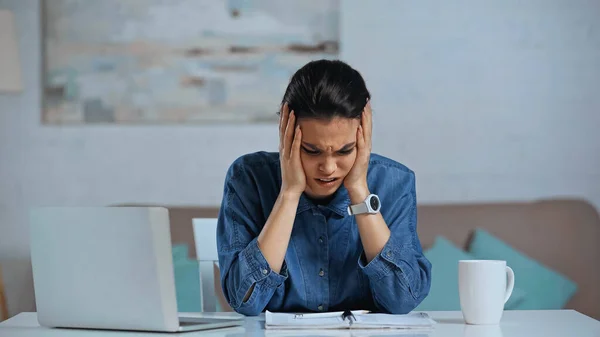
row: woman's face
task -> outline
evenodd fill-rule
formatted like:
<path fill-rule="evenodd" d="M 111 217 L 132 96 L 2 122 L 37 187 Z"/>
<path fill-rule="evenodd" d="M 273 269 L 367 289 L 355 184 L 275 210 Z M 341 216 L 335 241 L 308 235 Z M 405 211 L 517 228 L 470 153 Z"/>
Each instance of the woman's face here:
<path fill-rule="evenodd" d="M 332 195 L 341 185 L 355 162 L 357 152 L 356 145 L 356 138 L 360 120 L 337 117 L 331 120 L 309 119 L 301 119 L 297 122 L 302 131 L 302 139 L 300 155 L 306 177 L 307 186 L 305 192 L 311 198 L 324 198 Z"/>

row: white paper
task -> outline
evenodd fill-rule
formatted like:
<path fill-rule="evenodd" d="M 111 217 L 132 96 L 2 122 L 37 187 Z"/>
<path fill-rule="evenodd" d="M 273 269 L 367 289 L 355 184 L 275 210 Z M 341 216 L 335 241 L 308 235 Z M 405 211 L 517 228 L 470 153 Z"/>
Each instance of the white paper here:
<path fill-rule="evenodd" d="M 342 319 L 342 312 L 337 312 L 306 314 L 282 313 L 275 313 L 268 311 L 266 313 L 265 327 L 268 329 L 376 329 L 381 328 L 412 329 L 417 330 L 433 328 L 435 321 L 430 318 L 426 313 L 415 312 L 404 315 L 380 314 L 369 314 L 365 312 L 357 311 L 353 312 L 355 321 L 351 322 L 352 318 Z"/>
<path fill-rule="evenodd" d="M 405 315 L 374 314 L 362 315 L 356 316 L 356 322 L 352 323 L 354 328 L 363 327 L 377 327 L 412 328 L 431 328 L 435 322 L 424 313 L 410 313 Z"/>
<path fill-rule="evenodd" d="M 322 314 L 305 314 L 283 313 L 274 313 L 267 310 L 265 320 L 265 324 L 266 328 L 276 328 L 281 329 L 290 328 L 299 329 L 307 328 L 314 329 L 315 327 L 332 329 L 339 328 L 348 328 L 349 322 L 342 319 L 341 312 L 336 314 L 332 313 Z"/>
<path fill-rule="evenodd" d="M 5 10 L 0 10 L 0 92 L 18 92 L 23 89 L 21 75 L 21 69 L 18 54 L 18 48 L 16 38 L 16 31 L 14 25 L 14 18 L 12 12 Z"/>

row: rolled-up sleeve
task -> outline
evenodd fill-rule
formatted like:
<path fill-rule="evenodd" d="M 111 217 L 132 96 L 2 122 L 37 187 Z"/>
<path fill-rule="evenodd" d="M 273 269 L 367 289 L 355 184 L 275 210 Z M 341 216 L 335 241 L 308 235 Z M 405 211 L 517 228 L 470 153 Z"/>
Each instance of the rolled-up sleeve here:
<path fill-rule="evenodd" d="M 417 233 L 417 211 L 414 173 L 411 171 L 403 175 L 402 184 L 405 188 L 393 188 L 391 193 L 385 193 L 386 202 L 382 201 L 382 215 L 391 232 L 390 238 L 379 254 L 366 265 L 364 252 L 358 262 L 361 269 L 367 276 L 370 282 L 372 296 L 375 303 L 381 311 L 396 314 L 403 314 L 412 311 L 428 295 L 431 283 L 431 264 L 423 254 L 420 242 Z"/>
<path fill-rule="evenodd" d="M 226 179 L 223 198 L 219 214 L 217 228 L 217 246 L 218 250 L 221 286 L 225 297 L 232 308 L 239 313 L 250 316 L 258 315 L 264 310 L 277 288 L 281 286 L 288 277 L 285 261 L 279 274 L 272 270 L 258 246 L 257 238 L 264 224 L 260 218 L 260 207 L 258 191 L 251 191 L 253 185 L 246 177 L 238 175 L 234 164 L 228 172 Z M 252 288 L 251 296 L 244 301 L 245 297 Z"/>

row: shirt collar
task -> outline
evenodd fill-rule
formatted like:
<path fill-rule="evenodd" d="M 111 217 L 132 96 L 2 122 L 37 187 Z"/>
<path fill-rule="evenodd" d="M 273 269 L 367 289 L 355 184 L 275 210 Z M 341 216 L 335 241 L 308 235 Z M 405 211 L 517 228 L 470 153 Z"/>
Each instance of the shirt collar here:
<path fill-rule="evenodd" d="M 338 215 L 343 217 L 348 214 L 347 212 L 347 208 L 350 204 L 350 200 L 348 192 L 346 188 L 342 184 L 339 189 L 335 193 L 333 199 L 327 204 L 323 205 L 323 207 L 330 210 Z M 315 204 L 303 193 L 300 198 L 299 203 L 296 214 L 303 212 L 315 206 Z"/>

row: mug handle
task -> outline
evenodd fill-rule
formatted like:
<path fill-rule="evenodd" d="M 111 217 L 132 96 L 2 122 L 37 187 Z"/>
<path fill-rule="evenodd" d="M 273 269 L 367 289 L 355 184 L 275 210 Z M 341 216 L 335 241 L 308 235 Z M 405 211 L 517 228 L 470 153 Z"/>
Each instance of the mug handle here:
<path fill-rule="evenodd" d="M 514 273 L 512 269 L 508 266 L 506 266 L 507 278 L 507 286 L 504 303 L 506 303 L 510 297 L 513 291 L 514 285 Z"/>

